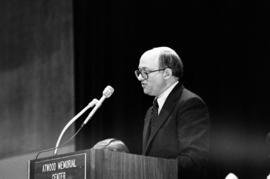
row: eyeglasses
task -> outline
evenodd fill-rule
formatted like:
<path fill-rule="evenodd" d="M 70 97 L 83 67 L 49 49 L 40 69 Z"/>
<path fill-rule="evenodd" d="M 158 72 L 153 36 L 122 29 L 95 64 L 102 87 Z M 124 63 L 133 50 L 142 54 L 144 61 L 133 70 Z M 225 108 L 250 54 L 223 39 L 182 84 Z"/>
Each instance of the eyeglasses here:
<path fill-rule="evenodd" d="M 140 75 L 141 75 L 143 79 L 148 79 L 149 74 L 154 72 L 161 71 L 165 70 L 167 68 L 162 68 L 164 69 L 160 69 L 148 71 L 141 69 L 135 70 L 135 75 L 138 79 Z"/>

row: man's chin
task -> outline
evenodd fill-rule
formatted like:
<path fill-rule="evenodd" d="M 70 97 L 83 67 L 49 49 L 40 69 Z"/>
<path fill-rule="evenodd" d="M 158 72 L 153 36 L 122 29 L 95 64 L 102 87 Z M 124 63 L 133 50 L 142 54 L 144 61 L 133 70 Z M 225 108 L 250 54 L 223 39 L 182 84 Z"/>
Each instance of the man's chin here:
<path fill-rule="evenodd" d="M 148 90 L 145 88 L 143 88 L 143 90 L 144 94 L 149 95 L 149 90 Z"/>
<path fill-rule="evenodd" d="M 143 89 L 144 93 L 145 94 L 150 96 L 154 96 L 150 91 L 145 88 Z"/>

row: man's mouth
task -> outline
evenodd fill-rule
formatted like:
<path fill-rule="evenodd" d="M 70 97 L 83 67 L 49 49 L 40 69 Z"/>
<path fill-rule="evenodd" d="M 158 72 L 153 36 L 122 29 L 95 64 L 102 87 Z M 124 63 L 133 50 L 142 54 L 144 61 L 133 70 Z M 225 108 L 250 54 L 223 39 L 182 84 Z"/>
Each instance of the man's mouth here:
<path fill-rule="evenodd" d="M 143 88 L 147 85 L 145 83 L 141 83 L 141 85 Z"/>

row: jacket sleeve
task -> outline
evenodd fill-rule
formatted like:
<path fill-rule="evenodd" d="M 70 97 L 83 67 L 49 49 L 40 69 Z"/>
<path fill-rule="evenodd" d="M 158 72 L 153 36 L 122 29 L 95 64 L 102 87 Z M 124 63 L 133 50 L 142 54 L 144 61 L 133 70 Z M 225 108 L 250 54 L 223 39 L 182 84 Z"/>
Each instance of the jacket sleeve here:
<path fill-rule="evenodd" d="M 192 175 L 199 172 L 203 171 L 207 164 L 209 152 L 209 135 L 210 123 L 208 110 L 206 105 L 199 97 L 195 97 L 181 102 L 177 114 L 177 133 L 179 145 L 181 146 L 179 154 L 177 158 L 180 172 L 181 172 L 185 175 Z"/>

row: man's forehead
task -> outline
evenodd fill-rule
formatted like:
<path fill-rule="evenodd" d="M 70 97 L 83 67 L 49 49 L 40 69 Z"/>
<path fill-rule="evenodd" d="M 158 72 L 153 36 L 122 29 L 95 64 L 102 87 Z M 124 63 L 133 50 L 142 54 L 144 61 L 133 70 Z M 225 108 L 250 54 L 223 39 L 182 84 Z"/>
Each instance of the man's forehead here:
<path fill-rule="evenodd" d="M 149 58 L 154 58 L 158 56 L 159 56 L 160 52 L 158 49 L 153 49 L 149 50 L 143 53 L 142 57 Z"/>
<path fill-rule="evenodd" d="M 142 67 L 158 67 L 159 65 L 158 66 L 159 62 L 158 64 L 159 53 L 157 51 L 153 50 L 148 50 L 150 51 L 147 51 L 142 55 L 140 59 L 140 63 L 139 66 Z"/>

